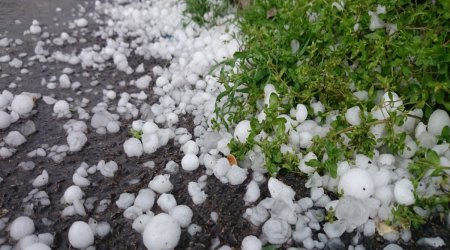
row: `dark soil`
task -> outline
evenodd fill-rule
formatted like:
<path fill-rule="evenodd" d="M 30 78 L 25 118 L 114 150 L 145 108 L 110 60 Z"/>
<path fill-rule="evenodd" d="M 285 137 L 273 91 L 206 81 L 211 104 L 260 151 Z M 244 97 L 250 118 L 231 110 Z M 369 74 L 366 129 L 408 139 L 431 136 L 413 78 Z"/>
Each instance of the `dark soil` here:
<path fill-rule="evenodd" d="M 43 188 L 50 197 L 51 205 L 46 207 L 35 205 L 29 215 L 35 221 L 36 233 L 51 232 L 55 237 L 53 249 L 70 249 L 67 237 L 68 229 L 74 221 L 94 218 L 99 221 L 107 221 L 112 227 L 111 233 L 102 239 L 96 239 L 96 249 L 145 249 L 140 235 L 131 228 L 132 221 L 126 219 L 122 216 L 123 211 L 114 204 L 120 194 L 125 192 L 136 193 L 141 189 L 146 187 L 153 177 L 163 172 L 166 163 L 172 160 L 180 164 L 182 156 L 178 146 L 170 142 L 166 147 L 159 149 L 156 153 L 138 158 L 127 158 L 123 151 L 123 143 L 129 136 L 130 121 L 121 119 L 121 131 L 113 135 L 100 135 L 91 130 L 87 134 L 88 142 L 81 152 L 70 154 L 59 164 L 46 157 L 28 158 L 26 154 L 44 144 L 57 145 L 66 144 L 66 136 L 62 125 L 69 119 L 57 119 L 52 116 L 52 106 L 38 100 L 35 114 L 14 124 L 5 131 L 0 131 L 0 138 L 4 137 L 8 131 L 17 130 L 28 120 L 33 120 L 38 131 L 27 138 L 27 142 L 18 148 L 18 152 L 12 157 L 6 160 L 0 160 L 0 176 L 4 179 L 0 186 L 0 218 L 9 217 L 11 221 L 24 214 L 25 208 L 22 201 L 32 189 L 31 181 L 45 169 L 49 174 L 49 184 Z M 238 249 L 243 238 L 248 235 L 258 235 L 262 232 L 242 217 L 246 209 L 243 199 L 249 178 L 243 185 L 233 186 L 223 184 L 214 177 L 209 177 L 205 191 L 208 195 L 206 202 L 200 205 L 194 205 L 187 191 L 188 182 L 196 181 L 203 173 L 203 168 L 189 173 L 181 170 L 176 174 L 172 174 L 170 179 L 174 186 L 172 193 L 176 198 L 178 204 L 184 204 L 192 208 L 194 215 L 192 222 L 201 226 L 203 231 L 192 237 L 184 229 L 177 249 L 209 249 L 213 243 L 214 239 Z M 140 92 L 129 87 L 121 87 L 117 84 L 123 80 L 127 81 L 137 78 L 116 71 L 112 63 L 102 72 L 83 69 L 79 66 L 70 66 L 76 72 L 70 76 L 72 81 L 79 81 L 82 85 L 81 90 L 92 90 L 78 93 L 71 90 L 49 90 L 39 84 L 41 79 L 60 75 L 63 68 L 70 67 L 65 64 L 56 62 L 43 65 L 35 63 L 26 67 L 31 73 L 23 75 L 6 64 L 0 64 L 0 74 L 9 74 L 0 79 L 0 90 L 7 89 L 10 82 L 17 82 L 18 88 L 9 90 L 16 94 L 25 91 L 51 95 L 58 99 L 73 97 L 75 103 L 85 97 L 91 100 L 86 112 L 102 100 L 102 90 L 109 84 L 113 85 L 116 92 Z M 61 24 L 74 19 L 80 4 L 89 10 L 93 8 L 93 1 L 59 0 L 33 0 L 1 0 L 0 5 L 0 32 L 10 38 L 20 38 L 24 40 L 24 46 L 0 48 L 0 55 L 10 54 L 12 58 L 23 52 L 27 52 L 28 56 L 21 59 L 27 64 L 26 58 L 32 55 L 37 38 L 32 36 L 23 37 L 22 32 L 30 26 L 32 19 L 38 19 L 45 31 L 51 31 L 52 36 L 58 36 L 59 32 L 68 30 L 65 25 L 55 26 L 53 18 L 55 14 Z M 91 165 L 97 164 L 100 160 L 115 160 L 120 167 L 114 178 L 107 178 L 97 173 L 88 177 L 93 185 L 83 189 L 87 197 L 97 197 L 97 203 L 103 199 L 111 199 L 112 203 L 105 212 L 98 214 L 89 210 L 86 217 L 75 216 L 61 219 L 60 214 L 64 207 L 60 200 L 66 188 L 72 185 L 72 175 L 83 161 Z M 413 242 L 422 237 L 441 237 L 450 245 L 449 231 L 444 222 L 434 219 L 418 230 L 413 230 L 413 241 L 402 245 L 407 249 L 415 249 L 420 248 Z M 62 50 L 68 52 L 81 49 L 89 44 L 101 44 L 105 41 L 93 35 L 94 23 L 90 19 L 89 28 L 79 32 L 78 36 L 88 40 L 87 44 L 67 45 Z M 304 186 L 305 181 L 292 173 L 285 173 L 278 177 L 297 191 L 297 198 L 309 196 L 309 192 Z M 137 56 L 128 57 L 129 65 L 134 68 L 142 62 L 148 71 L 155 65 L 167 65 L 167 61 L 145 60 Z M 382 249 L 387 243 L 381 237 L 363 238 L 362 243 L 367 249 Z M 16 166 L 21 162 L 33 160 L 37 166 L 31 171 L 25 171 Z M 180 123 L 192 133 L 193 125 L 190 116 L 181 118 Z M 156 166 L 153 170 L 143 167 L 143 163 L 150 160 L 154 161 Z M 354 234 L 345 234 L 342 240 L 348 247 Z M 149 96 L 148 104 L 157 101 L 150 88 L 146 92 Z M 261 185 L 262 198 L 269 196 L 267 185 Z M 15 245 L 4 229 L 0 234 L 0 238 L 7 237 L 9 244 Z M 47 227 L 41 219 L 50 219 L 54 223 Z M 94 87 L 88 85 L 91 80 L 97 80 L 101 83 Z M 211 212 L 216 212 L 219 216 L 216 222 L 211 219 Z M 64 10 L 56 15 L 55 7 L 60 7 Z M 15 19 L 20 19 L 23 24 L 14 24 Z M 49 47 L 50 51 L 62 49 Z M 81 74 L 88 71 L 88 77 Z M 137 179 L 137 184 L 129 184 Z"/>

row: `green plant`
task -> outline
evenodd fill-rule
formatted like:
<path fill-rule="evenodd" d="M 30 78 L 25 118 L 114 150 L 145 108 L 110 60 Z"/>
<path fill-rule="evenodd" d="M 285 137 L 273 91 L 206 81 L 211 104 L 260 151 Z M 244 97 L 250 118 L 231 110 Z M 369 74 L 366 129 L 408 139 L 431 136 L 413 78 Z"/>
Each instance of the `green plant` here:
<path fill-rule="evenodd" d="M 207 24 L 212 20 L 212 24 L 214 24 L 214 20 L 227 14 L 235 3 L 233 1 L 225 0 L 227 1 L 205 0 L 185 0 L 186 4 L 186 8 L 184 14 L 188 16 L 191 20 L 198 24 L 198 25 L 203 26 Z M 206 15 L 211 15 L 210 20 L 206 17 L 205 19 Z"/>
<path fill-rule="evenodd" d="M 142 137 L 143 132 L 138 130 L 136 130 L 132 128 L 133 129 L 130 129 L 129 133 L 132 137 L 140 140 Z"/>

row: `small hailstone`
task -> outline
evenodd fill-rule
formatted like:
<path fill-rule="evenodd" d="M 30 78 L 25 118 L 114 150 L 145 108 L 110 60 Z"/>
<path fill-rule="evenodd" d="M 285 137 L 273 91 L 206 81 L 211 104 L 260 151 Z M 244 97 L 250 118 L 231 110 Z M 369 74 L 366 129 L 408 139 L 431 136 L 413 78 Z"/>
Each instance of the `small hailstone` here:
<path fill-rule="evenodd" d="M 34 103 L 33 98 L 27 95 L 21 94 L 15 96 L 11 104 L 11 110 L 19 114 L 19 115 L 23 115 L 29 113 L 33 109 Z"/>
<path fill-rule="evenodd" d="M 124 218 L 131 220 L 133 220 L 137 218 L 139 216 L 143 214 L 143 212 L 141 208 L 136 206 L 131 206 L 126 209 L 125 210 L 123 213 Z"/>
<path fill-rule="evenodd" d="M 86 27 L 88 25 L 88 21 L 84 18 L 81 18 L 74 20 L 74 22 L 76 26 L 81 28 L 82 27 Z"/>
<path fill-rule="evenodd" d="M 136 197 L 134 201 L 134 206 L 138 206 L 138 207 L 142 208 L 143 211 L 151 211 L 149 210 L 153 207 L 156 195 L 151 189 L 141 189 Z"/>
<path fill-rule="evenodd" d="M 446 245 L 446 244 L 442 238 L 440 237 L 430 237 L 428 238 L 420 238 L 417 242 L 418 245 L 429 246 L 436 248 L 442 247 Z"/>
<path fill-rule="evenodd" d="M 366 223 L 369 217 L 369 211 L 366 207 L 366 204 L 360 199 L 356 198 L 352 196 L 343 196 L 339 201 L 338 205 L 336 206 L 335 215 L 339 220 L 346 220 L 348 224 L 347 225 L 347 229 L 353 229 Z"/>
<path fill-rule="evenodd" d="M 111 121 L 107 124 L 106 128 L 109 134 L 110 133 L 116 133 L 120 131 L 120 123 L 116 121 Z"/>
<path fill-rule="evenodd" d="M 174 249 L 177 245 L 180 238 L 181 232 L 180 226 L 177 221 L 167 214 L 161 213 L 152 218 L 148 223 L 143 233 L 143 240 L 144 244 L 148 249 L 157 250 L 165 250 Z"/>
<path fill-rule="evenodd" d="M 40 26 L 39 27 L 39 22 L 37 20 L 33 20 L 32 24 L 29 29 L 31 34 L 36 34 L 34 35 L 40 34 L 42 30 Z"/>
<path fill-rule="evenodd" d="M 182 228 L 184 228 L 188 227 L 191 222 L 193 214 L 192 209 L 185 205 L 178 205 L 178 206 L 171 208 L 169 212 L 169 215 L 177 221 Z"/>
<path fill-rule="evenodd" d="M 181 164 L 182 168 L 186 171 L 192 171 L 196 170 L 199 166 L 199 160 L 197 156 L 193 154 L 189 153 L 190 154 L 186 154 L 182 159 Z"/>
<path fill-rule="evenodd" d="M 105 164 L 103 160 L 103 162 L 98 164 L 97 167 L 98 170 L 100 170 L 101 174 L 106 177 L 114 177 L 115 172 L 118 170 L 118 166 L 116 162 L 114 161 L 110 161 L 106 163 Z"/>
<path fill-rule="evenodd" d="M 346 230 L 347 224 L 346 220 L 336 220 L 335 222 L 329 223 L 330 222 L 325 223 L 323 229 L 326 234 L 329 238 L 337 238 L 341 236 Z"/>
<path fill-rule="evenodd" d="M 413 191 L 414 191 L 414 187 L 411 181 L 407 179 L 403 179 L 395 183 L 394 191 L 394 195 L 397 202 L 398 203 L 404 205 L 411 205 L 415 203 L 415 199 Z"/>
<path fill-rule="evenodd" d="M 418 149 L 418 147 L 415 141 L 411 140 L 405 142 L 405 146 L 401 154 L 402 157 L 406 159 L 408 159 L 414 156 Z"/>
<path fill-rule="evenodd" d="M 70 79 L 67 74 L 62 74 L 59 78 L 59 86 L 62 88 L 69 88 L 71 87 L 71 83 Z"/>
<path fill-rule="evenodd" d="M 349 108 L 346 112 L 345 117 L 348 123 L 355 126 L 355 125 L 359 125 L 361 122 L 360 113 L 361 111 L 359 107 L 357 106 L 353 106 L 355 107 Z"/>
<path fill-rule="evenodd" d="M 279 199 L 294 200 L 295 192 L 291 187 L 276 179 L 272 177 L 271 177 L 268 182 L 268 188 L 272 198 Z"/>
<path fill-rule="evenodd" d="M 428 132 L 436 136 L 440 136 L 444 127 L 446 126 L 450 126 L 450 118 L 447 112 L 443 110 L 437 109 L 431 115 L 428 122 Z"/>
<path fill-rule="evenodd" d="M 262 243 L 256 236 L 250 235 L 244 238 L 241 244 L 241 249 L 244 250 L 261 250 L 262 248 Z"/>
<path fill-rule="evenodd" d="M 248 120 L 244 120 L 240 122 L 239 122 L 236 127 L 234 133 L 234 138 L 239 141 L 238 142 L 242 143 L 246 143 L 247 139 L 250 134 L 251 130 L 250 121 Z"/>
<path fill-rule="evenodd" d="M 32 234 L 35 230 L 35 226 L 33 220 L 26 216 L 21 216 L 17 218 L 11 223 L 10 228 L 10 230 L 9 228 L 11 238 L 12 238 L 17 241 L 26 236 Z"/>
<path fill-rule="evenodd" d="M 202 190 L 203 186 L 200 184 L 196 182 L 190 182 L 188 185 L 188 192 L 189 194 L 192 198 L 193 203 L 197 205 L 202 204 L 207 198 L 207 194 Z"/>
<path fill-rule="evenodd" d="M 134 203 L 135 199 L 135 195 L 130 193 L 122 193 L 119 197 L 119 198 L 116 202 L 117 207 L 118 207 L 121 209 L 126 209 L 132 205 Z"/>
<path fill-rule="evenodd" d="M 144 231 L 147 224 L 152 218 L 153 217 L 153 213 L 149 213 L 151 214 L 143 214 L 139 216 L 133 221 L 132 228 L 139 233 L 141 233 Z"/>
<path fill-rule="evenodd" d="M 159 139 L 157 134 L 149 134 L 144 132 L 144 133 L 142 136 L 143 151 L 148 154 L 151 154 L 157 151 L 157 150 L 160 146 Z"/>
<path fill-rule="evenodd" d="M 396 244 L 392 243 L 388 245 L 383 248 L 383 250 L 402 250 L 404 249 L 400 246 Z"/>
<path fill-rule="evenodd" d="M 164 174 L 166 175 L 158 175 L 156 176 L 150 181 L 149 186 L 152 190 L 160 194 L 168 192 L 172 190 L 173 188 L 173 186 L 171 182 L 170 181 L 170 175 L 168 174 Z"/>
<path fill-rule="evenodd" d="M 158 206 L 162 209 L 161 210 L 167 213 L 173 208 L 177 206 L 177 203 L 175 197 L 171 194 L 170 194 L 165 193 L 161 194 L 157 201 Z"/>
<path fill-rule="evenodd" d="M 69 146 L 69 150 L 72 152 L 77 152 L 81 150 L 83 148 L 87 141 L 87 138 L 85 134 L 81 132 L 75 131 L 71 132 L 70 132 L 67 137 L 67 142 Z"/>
<path fill-rule="evenodd" d="M 368 220 L 364 225 L 363 233 L 365 237 L 370 237 L 374 235 L 376 231 L 376 226 L 374 221 L 372 220 Z"/>
<path fill-rule="evenodd" d="M 277 218 L 272 218 L 267 221 L 263 224 L 262 231 L 268 242 L 272 244 L 282 244 L 286 242 L 291 236 L 292 232 L 291 230 L 291 226 L 285 221 Z"/>
<path fill-rule="evenodd" d="M 69 109 L 70 107 L 68 102 L 64 100 L 59 100 L 54 104 L 53 111 L 55 113 L 59 115 L 57 116 L 62 116 L 66 115 L 70 113 Z"/>
<path fill-rule="evenodd" d="M 152 80 L 150 76 L 146 75 L 144 76 L 143 76 L 136 80 L 135 84 L 137 88 L 142 89 L 147 89 L 149 86 L 151 80 Z"/>
<path fill-rule="evenodd" d="M 43 170 L 42 174 L 36 177 L 36 179 L 34 179 L 33 184 L 32 182 L 33 187 L 41 187 L 47 185 L 49 178 L 49 176 L 46 170 Z"/>
<path fill-rule="evenodd" d="M 4 139 L 5 143 L 13 147 L 16 147 L 21 145 L 26 142 L 26 138 L 20 133 L 17 131 L 12 131 L 8 133 L 8 134 Z"/>
<path fill-rule="evenodd" d="M 0 130 L 5 129 L 9 127 L 11 123 L 11 118 L 9 114 L 1 110 L 0 111 Z"/>
<path fill-rule="evenodd" d="M 91 228 L 86 222 L 80 221 L 75 221 L 71 226 L 68 233 L 68 238 L 71 245 L 72 246 L 79 249 L 84 249 L 94 244 L 94 233 Z"/>
<path fill-rule="evenodd" d="M 239 185 L 243 183 L 247 177 L 247 170 L 239 167 L 237 166 L 233 166 L 235 167 L 231 167 L 231 169 L 227 172 L 226 177 L 231 185 Z"/>
<path fill-rule="evenodd" d="M 124 143 L 124 150 L 127 156 L 130 157 L 140 157 L 143 153 L 143 148 L 142 143 L 139 139 L 135 138 L 128 138 Z"/>
<path fill-rule="evenodd" d="M 296 110 L 295 117 L 298 122 L 301 123 L 306 120 L 308 114 L 306 106 L 302 104 L 298 104 L 296 108 Z"/>
<path fill-rule="evenodd" d="M 99 238 L 103 238 L 107 235 L 108 235 L 111 230 L 111 227 L 109 223 L 105 222 L 99 222 L 95 228 L 95 233 Z"/>
<path fill-rule="evenodd" d="M 258 200 L 260 196 L 260 189 L 257 182 L 252 180 L 247 186 L 246 188 L 246 192 L 244 196 L 244 201 L 247 203 L 252 203 Z"/>
<path fill-rule="evenodd" d="M 72 177 L 72 180 L 74 184 L 80 187 L 86 187 L 90 185 L 90 181 L 86 178 L 82 176 L 78 175 L 80 174 L 75 173 Z"/>
<path fill-rule="evenodd" d="M 80 187 L 73 185 L 66 189 L 66 190 L 63 196 L 64 202 L 71 204 L 75 202 L 73 201 L 78 201 L 82 199 L 83 195 L 84 195 Z"/>
<path fill-rule="evenodd" d="M 365 169 L 354 168 L 345 173 L 341 178 L 339 182 L 338 189 L 339 191 L 343 191 L 344 195 L 348 195 L 353 196 L 360 199 L 364 199 L 370 197 L 374 192 L 375 186 L 371 176 L 368 171 L 364 170 Z"/>
<path fill-rule="evenodd" d="M 182 150 L 184 154 L 192 154 L 197 155 L 199 151 L 199 147 L 198 147 L 197 143 L 191 140 L 189 140 L 181 147 L 181 151 Z"/>

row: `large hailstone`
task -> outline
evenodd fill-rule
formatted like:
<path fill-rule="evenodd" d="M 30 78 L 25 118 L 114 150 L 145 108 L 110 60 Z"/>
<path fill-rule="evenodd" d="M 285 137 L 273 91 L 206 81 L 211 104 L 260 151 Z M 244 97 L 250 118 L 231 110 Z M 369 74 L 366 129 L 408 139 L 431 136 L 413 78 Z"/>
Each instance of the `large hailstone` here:
<path fill-rule="evenodd" d="M 292 232 L 291 227 L 287 222 L 278 218 L 272 218 L 265 222 L 263 226 L 262 231 L 269 243 L 274 244 L 282 244 L 286 242 L 291 236 Z"/>
<path fill-rule="evenodd" d="M 144 244 L 148 249 L 155 250 L 167 250 L 174 249 L 177 245 L 180 238 L 181 232 L 180 226 L 177 221 L 167 214 L 161 213 L 152 218 L 147 224 L 143 233 L 143 240 Z"/>
<path fill-rule="evenodd" d="M 0 111 L 0 130 L 5 129 L 9 127 L 11 123 L 11 118 L 9 114 L 1 110 Z"/>
<path fill-rule="evenodd" d="M 369 210 L 364 202 L 360 199 L 356 198 L 352 196 L 343 196 L 339 201 L 336 207 L 335 215 L 339 220 L 343 220 L 347 221 L 347 229 L 353 229 L 366 223 L 369 218 Z"/>
<path fill-rule="evenodd" d="M 236 127 L 234 133 L 234 138 L 240 142 L 241 143 L 246 143 L 247 139 L 251 132 L 250 120 L 244 120 L 240 122 L 239 122 Z"/>
<path fill-rule="evenodd" d="M 396 182 L 395 184 L 394 191 L 394 195 L 397 202 L 398 203 L 404 205 L 411 205 L 415 203 L 415 199 L 413 191 L 414 191 L 414 187 L 411 181 L 407 179 L 403 179 L 401 180 Z"/>
<path fill-rule="evenodd" d="M 11 238 L 12 238 L 17 241 L 26 236 L 32 234 L 35 230 L 35 226 L 33 220 L 26 216 L 20 216 L 13 221 L 9 229 Z"/>
<path fill-rule="evenodd" d="M 199 161 L 198 157 L 194 154 L 190 153 L 187 153 L 182 159 L 181 163 L 183 170 L 188 171 L 192 171 L 196 170 L 199 166 Z"/>
<path fill-rule="evenodd" d="M 428 132 L 436 136 L 440 136 L 444 127 L 446 126 L 450 126 L 450 118 L 447 112 L 443 110 L 438 109 L 433 112 L 430 117 L 428 123 Z"/>
<path fill-rule="evenodd" d="M 359 199 L 365 199 L 369 197 L 374 194 L 375 186 L 372 178 L 368 171 L 358 168 L 354 168 L 345 173 L 341 178 L 339 182 L 338 189 L 339 191 L 343 191 L 344 195 L 349 196 L 353 196 Z"/>
<path fill-rule="evenodd" d="M 300 123 L 301 123 L 306 120 L 308 114 L 306 106 L 302 104 L 298 104 L 296 108 L 295 116 L 297 121 Z"/>
<path fill-rule="evenodd" d="M 75 221 L 71 226 L 68 233 L 68 238 L 71 245 L 72 246 L 79 249 L 83 249 L 93 245 L 94 241 L 94 234 L 91 228 L 86 222 L 80 221 Z"/>
<path fill-rule="evenodd" d="M 361 122 L 360 112 L 361 112 L 360 108 L 358 106 L 354 106 L 354 107 L 348 109 L 345 114 L 345 117 L 348 123 L 355 126 L 355 125 L 359 125 Z"/>
<path fill-rule="evenodd" d="M 135 138 L 128 138 L 124 143 L 124 150 L 127 156 L 130 157 L 140 157 L 143 153 L 143 147 L 142 143 L 139 139 Z"/>
<path fill-rule="evenodd" d="M 34 104 L 33 98 L 27 95 L 21 94 L 15 96 L 11 104 L 11 109 L 20 115 L 23 115 L 28 113 L 32 111 Z"/>

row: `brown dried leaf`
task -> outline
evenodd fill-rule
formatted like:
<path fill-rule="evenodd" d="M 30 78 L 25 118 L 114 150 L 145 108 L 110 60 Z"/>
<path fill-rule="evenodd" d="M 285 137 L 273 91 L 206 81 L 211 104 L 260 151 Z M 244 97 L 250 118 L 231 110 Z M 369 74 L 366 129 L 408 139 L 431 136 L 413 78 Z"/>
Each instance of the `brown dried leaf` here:
<path fill-rule="evenodd" d="M 227 160 L 228 160 L 231 166 L 237 165 L 237 160 L 234 155 L 231 154 L 227 156 Z"/>
<path fill-rule="evenodd" d="M 269 10 L 268 10 L 266 15 L 267 19 L 270 19 L 276 16 L 277 14 L 277 9 L 274 7 L 273 7 Z"/>

